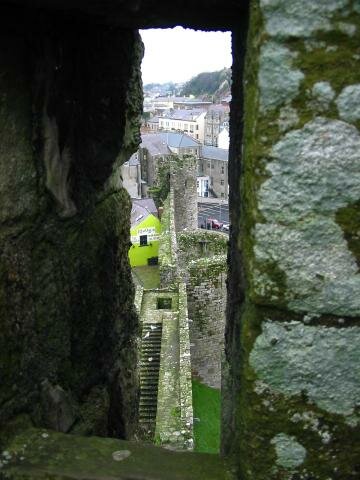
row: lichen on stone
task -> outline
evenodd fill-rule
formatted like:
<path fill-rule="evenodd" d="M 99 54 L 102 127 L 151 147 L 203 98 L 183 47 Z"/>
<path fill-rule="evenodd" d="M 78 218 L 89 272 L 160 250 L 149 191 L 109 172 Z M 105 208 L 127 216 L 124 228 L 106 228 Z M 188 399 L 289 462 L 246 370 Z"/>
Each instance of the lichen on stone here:
<path fill-rule="evenodd" d="M 289 102 L 297 95 L 300 83 L 305 76 L 300 70 L 293 67 L 293 61 L 296 57 L 296 53 L 293 52 L 286 47 L 274 41 L 269 41 L 262 46 L 260 54 L 259 80 L 260 96 L 260 108 L 264 111 L 274 108 L 285 102 Z"/>
<path fill-rule="evenodd" d="M 306 449 L 292 436 L 282 433 L 280 433 L 273 438 L 271 442 L 275 447 L 276 454 L 277 456 L 276 463 L 281 466 L 285 468 L 291 469 L 297 467 L 303 463 L 305 459 L 306 455 Z"/>
<path fill-rule="evenodd" d="M 315 32 L 320 30 L 327 31 L 331 29 L 331 19 L 333 15 L 341 9 L 348 6 L 348 0 L 331 0 L 316 2 L 309 0 L 260 0 L 260 4 L 265 17 L 265 26 L 267 33 L 273 36 L 284 37 L 309 37 Z"/>
<path fill-rule="evenodd" d="M 314 83 L 311 94 L 312 92 L 313 102 L 314 106 L 321 110 L 326 110 L 329 106 L 330 102 L 334 99 L 335 95 L 336 95 L 330 83 L 325 81 Z"/>
<path fill-rule="evenodd" d="M 357 423 L 360 419 L 355 412 L 360 394 L 360 386 L 358 382 L 360 375 L 360 353 L 358 347 L 360 340 L 360 328 L 354 327 L 341 328 L 303 325 L 300 321 L 283 322 L 273 321 L 266 321 L 262 326 L 262 333 L 257 338 L 250 354 L 250 364 L 261 381 L 268 385 L 271 390 L 288 396 L 299 395 L 305 395 L 309 402 L 315 403 L 318 407 L 328 412 L 344 416 L 344 420 L 348 423 Z"/>
<path fill-rule="evenodd" d="M 300 129 L 287 133 L 273 148 L 271 153 L 272 161 L 267 164 L 267 170 L 271 176 L 261 186 L 259 194 L 259 209 L 268 223 L 257 223 L 255 230 L 255 242 L 254 252 L 257 263 L 275 262 L 286 275 L 286 283 L 284 296 L 292 310 L 355 316 L 360 314 L 360 278 L 355 257 L 349 249 L 342 230 L 335 220 L 336 211 L 360 199 L 360 134 L 356 128 L 342 121 L 317 118 Z M 253 277 L 262 273 L 259 266 Z"/>
<path fill-rule="evenodd" d="M 345 121 L 354 122 L 360 119 L 360 84 L 356 84 L 354 85 L 350 85 L 344 88 L 336 100 L 337 105 L 340 117 Z"/>
<path fill-rule="evenodd" d="M 351 37 L 355 34 L 357 29 L 356 25 L 346 22 L 338 22 L 337 25 L 340 31 L 345 34 Z"/>

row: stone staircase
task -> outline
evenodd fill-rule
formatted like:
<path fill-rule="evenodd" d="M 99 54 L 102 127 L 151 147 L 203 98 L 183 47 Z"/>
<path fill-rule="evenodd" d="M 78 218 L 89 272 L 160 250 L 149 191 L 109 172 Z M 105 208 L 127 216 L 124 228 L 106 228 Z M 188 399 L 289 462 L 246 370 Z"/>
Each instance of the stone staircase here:
<path fill-rule="evenodd" d="M 160 361 L 161 342 L 162 334 L 162 323 L 144 323 L 142 331 L 142 341 L 140 367 L 140 392 L 139 415 L 139 427 L 141 438 L 153 441 L 154 437 L 157 408 L 157 402 L 158 384 Z"/>

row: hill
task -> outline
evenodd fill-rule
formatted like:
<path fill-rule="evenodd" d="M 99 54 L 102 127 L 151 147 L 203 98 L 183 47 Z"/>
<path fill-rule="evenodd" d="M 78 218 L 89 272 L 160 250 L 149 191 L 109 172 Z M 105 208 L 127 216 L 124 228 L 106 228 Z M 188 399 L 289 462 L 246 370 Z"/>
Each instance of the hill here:
<path fill-rule="evenodd" d="M 202 72 L 194 77 L 185 84 L 181 92 L 181 95 L 186 96 L 193 95 L 196 97 L 201 97 L 205 99 L 215 99 L 217 100 L 224 96 L 230 94 L 231 86 L 231 68 L 225 68 L 215 72 Z"/>

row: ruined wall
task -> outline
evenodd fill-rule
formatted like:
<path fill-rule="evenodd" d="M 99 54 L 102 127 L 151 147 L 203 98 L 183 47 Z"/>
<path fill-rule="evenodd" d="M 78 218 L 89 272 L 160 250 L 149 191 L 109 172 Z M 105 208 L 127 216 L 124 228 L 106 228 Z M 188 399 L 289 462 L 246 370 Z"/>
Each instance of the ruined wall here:
<path fill-rule="evenodd" d="M 159 261 L 160 281 L 160 285 L 164 288 L 177 282 L 180 278 L 178 268 L 178 249 L 175 228 L 174 205 L 174 193 L 172 188 L 164 204 L 163 212 L 161 220 L 161 234 L 159 250 Z"/>
<path fill-rule="evenodd" d="M 182 156 L 176 156 L 170 163 L 170 184 L 174 191 L 175 224 L 176 232 L 186 229 L 189 230 L 195 230 L 198 228 L 197 207 L 197 188 L 196 184 L 197 166 L 197 159 L 189 155 L 184 155 Z"/>
<path fill-rule="evenodd" d="M 20 413 L 28 413 L 34 423 L 63 431 L 130 436 L 136 421 L 136 401 L 137 395 L 135 335 L 137 331 L 137 320 L 132 302 L 134 293 L 128 263 L 130 201 L 126 192 L 112 181 L 112 172 L 136 148 L 139 138 L 138 127 L 142 98 L 139 68 L 143 48 L 137 34 L 124 29 L 104 27 L 84 17 L 79 21 L 79 17 L 0 7 L 0 131 L 1 135 L 0 160 L 0 431 L 4 432 L 7 421 Z"/>
<path fill-rule="evenodd" d="M 180 232 L 177 234 L 177 238 L 179 262 L 182 264 L 186 264 L 190 261 L 205 257 L 211 257 L 215 255 L 221 255 L 226 254 L 228 243 L 228 235 L 217 231 L 198 229 L 199 230 L 188 232 Z"/>
<path fill-rule="evenodd" d="M 193 374 L 210 387 L 221 388 L 221 364 L 224 351 L 225 313 L 226 303 L 226 279 L 227 275 L 226 254 L 191 261 L 188 265 L 188 273 L 187 288 L 190 325 L 191 359 Z"/>
<path fill-rule="evenodd" d="M 237 456 L 240 476 L 245 480 L 286 479 L 347 480 L 359 478 L 359 445 L 356 441 L 359 425 L 360 366 L 358 344 L 360 336 L 359 215 L 360 179 L 360 10 L 358 2 L 343 0 L 324 2 L 269 0 L 252 1 L 245 76 L 245 125 L 243 163 L 235 171 L 241 185 L 234 183 L 232 217 L 235 234 L 232 240 L 232 263 L 230 267 L 229 322 L 227 330 L 227 354 L 229 375 L 225 383 L 224 403 L 226 407 L 223 431 L 225 449 Z M 233 125 L 232 165 L 241 158 L 241 139 Z M 241 103 L 241 83 L 235 83 L 233 89 L 235 101 Z M 241 51 L 243 39 L 239 34 L 234 39 L 235 51 Z M 235 73 L 241 72 L 241 55 L 235 53 Z M 241 214 L 240 224 L 235 221 Z"/>

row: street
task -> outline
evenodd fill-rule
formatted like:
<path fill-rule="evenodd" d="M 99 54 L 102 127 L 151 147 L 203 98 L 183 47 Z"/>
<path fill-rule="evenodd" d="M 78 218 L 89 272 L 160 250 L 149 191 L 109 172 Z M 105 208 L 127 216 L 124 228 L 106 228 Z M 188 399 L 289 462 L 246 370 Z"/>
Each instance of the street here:
<path fill-rule="evenodd" d="M 198 226 L 201 227 L 201 225 L 206 225 L 209 218 L 218 220 L 221 223 L 225 224 L 229 224 L 229 211 L 227 203 L 212 204 L 206 203 L 202 203 L 198 202 Z"/>

